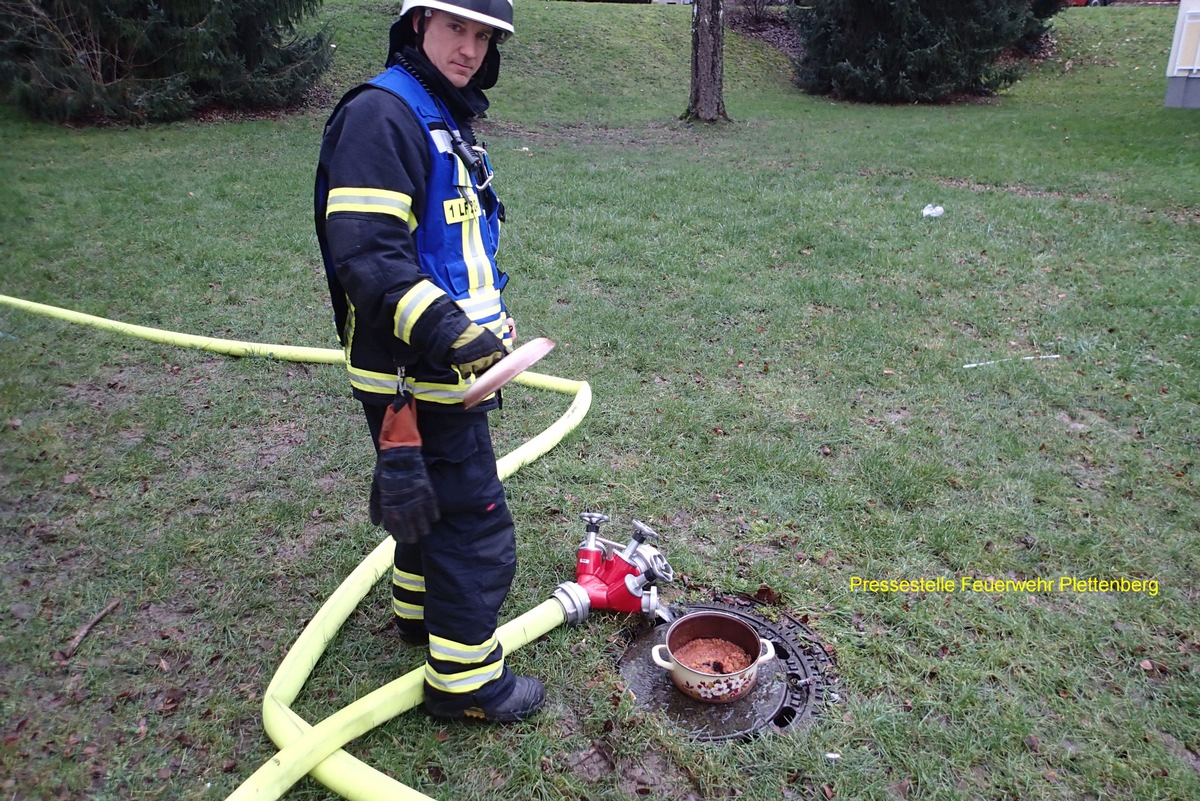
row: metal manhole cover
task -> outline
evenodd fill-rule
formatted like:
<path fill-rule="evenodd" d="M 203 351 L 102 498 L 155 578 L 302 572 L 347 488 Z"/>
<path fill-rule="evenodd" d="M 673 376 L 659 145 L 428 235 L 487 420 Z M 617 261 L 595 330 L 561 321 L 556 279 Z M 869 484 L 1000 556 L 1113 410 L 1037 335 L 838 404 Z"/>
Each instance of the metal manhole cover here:
<path fill-rule="evenodd" d="M 667 624 L 644 624 L 627 632 L 628 645 L 618 659 L 620 673 L 639 706 L 663 715 L 695 739 L 706 741 L 744 739 L 763 731 L 784 731 L 807 723 L 831 695 L 833 661 L 823 644 L 807 626 L 785 614 L 773 622 L 755 613 L 757 602 L 747 599 L 737 604 L 712 602 L 691 604 L 670 610 L 677 617 L 695 611 L 719 611 L 734 615 L 748 624 L 773 645 L 777 657 L 759 667 L 757 685 L 747 696 L 727 704 L 707 704 L 687 697 L 675 688 L 665 670 L 652 662 L 651 651 L 655 645 L 665 642 Z"/>

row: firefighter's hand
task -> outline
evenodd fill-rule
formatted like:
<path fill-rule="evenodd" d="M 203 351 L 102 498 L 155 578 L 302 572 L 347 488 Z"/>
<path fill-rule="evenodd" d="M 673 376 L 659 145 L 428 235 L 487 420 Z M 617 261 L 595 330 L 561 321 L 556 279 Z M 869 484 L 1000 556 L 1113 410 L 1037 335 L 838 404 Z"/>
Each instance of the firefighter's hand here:
<path fill-rule="evenodd" d="M 397 542 L 417 543 L 428 534 L 431 524 L 440 518 L 436 496 L 429 480 L 419 446 L 400 446 L 379 450 L 370 493 L 369 510 L 372 523 L 383 527 Z"/>
<path fill-rule="evenodd" d="M 508 353 L 501 340 L 490 331 L 472 322 L 453 344 L 449 352 L 449 361 L 465 377 L 469 375 L 481 375 L 498 362 Z"/>
<path fill-rule="evenodd" d="M 505 343 L 506 349 L 511 353 L 516 346 L 517 339 L 515 321 L 513 317 L 509 316 L 506 320 L 506 327 L 508 334 Z"/>

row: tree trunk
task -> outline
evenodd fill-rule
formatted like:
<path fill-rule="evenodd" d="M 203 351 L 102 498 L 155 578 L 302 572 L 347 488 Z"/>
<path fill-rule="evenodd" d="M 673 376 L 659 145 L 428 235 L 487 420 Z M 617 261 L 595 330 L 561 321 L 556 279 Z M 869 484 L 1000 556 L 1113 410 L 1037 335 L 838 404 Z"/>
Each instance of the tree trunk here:
<path fill-rule="evenodd" d="M 682 118 L 706 122 L 728 120 L 723 101 L 723 58 L 724 20 L 722 0 L 693 0 L 692 17 L 691 88 L 688 108 Z"/>

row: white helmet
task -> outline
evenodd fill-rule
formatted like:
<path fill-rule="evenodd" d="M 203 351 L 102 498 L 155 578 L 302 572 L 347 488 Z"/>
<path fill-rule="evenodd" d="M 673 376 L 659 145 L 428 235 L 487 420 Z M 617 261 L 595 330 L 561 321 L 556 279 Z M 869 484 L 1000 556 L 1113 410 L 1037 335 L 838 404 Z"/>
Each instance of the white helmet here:
<path fill-rule="evenodd" d="M 404 0 L 400 14 L 401 18 L 405 17 L 411 9 L 420 8 L 436 9 L 460 17 L 469 19 L 494 28 L 496 32 L 495 41 L 501 42 L 514 33 L 513 22 L 513 0 Z"/>

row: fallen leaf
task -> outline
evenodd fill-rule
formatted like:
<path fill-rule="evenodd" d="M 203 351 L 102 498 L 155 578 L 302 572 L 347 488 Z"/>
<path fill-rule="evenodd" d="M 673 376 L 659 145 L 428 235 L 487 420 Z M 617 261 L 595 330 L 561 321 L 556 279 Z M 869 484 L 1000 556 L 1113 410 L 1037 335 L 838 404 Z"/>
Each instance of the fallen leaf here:
<path fill-rule="evenodd" d="M 780 599 L 781 595 L 766 584 L 761 584 L 754 596 L 756 600 L 768 604 L 776 604 Z"/>

